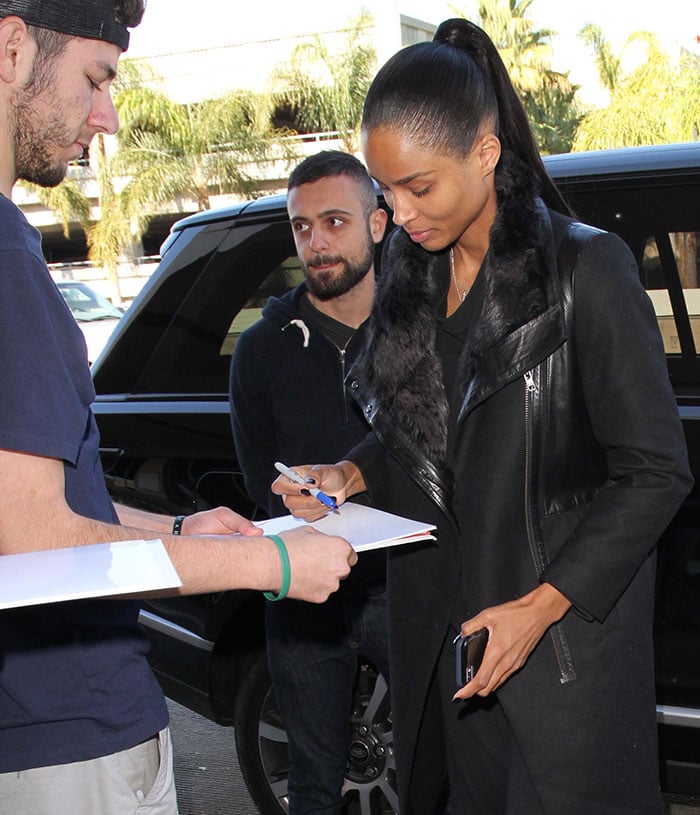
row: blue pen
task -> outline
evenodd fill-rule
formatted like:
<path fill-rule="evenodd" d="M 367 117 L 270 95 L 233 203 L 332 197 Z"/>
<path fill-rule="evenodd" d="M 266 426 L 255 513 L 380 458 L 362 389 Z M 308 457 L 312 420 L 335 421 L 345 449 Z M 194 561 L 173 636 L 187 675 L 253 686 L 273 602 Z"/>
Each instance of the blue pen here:
<path fill-rule="evenodd" d="M 338 508 L 336 501 L 318 488 L 310 486 L 308 482 L 298 473 L 281 462 L 275 462 L 274 465 L 277 471 L 284 475 L 297 484 L 304 485 L 310 494 L 330 509 L 337 510 Z"/>

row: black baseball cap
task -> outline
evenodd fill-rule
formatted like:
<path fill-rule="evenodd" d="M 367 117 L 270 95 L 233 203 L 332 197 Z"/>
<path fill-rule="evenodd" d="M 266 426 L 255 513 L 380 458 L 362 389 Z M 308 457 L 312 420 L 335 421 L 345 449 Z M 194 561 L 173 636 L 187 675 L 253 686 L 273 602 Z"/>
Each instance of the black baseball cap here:
<path fill-rule="evenodd" d="M 129 46 L 129 32 L 126 24 L 116 21 L 114 0 L 0 0 L 0 18 L 15 15 L 21 18 L 29 25 L 53 30 L 73 36 L 101 40 L 115 44 L 125 52 Z"/>

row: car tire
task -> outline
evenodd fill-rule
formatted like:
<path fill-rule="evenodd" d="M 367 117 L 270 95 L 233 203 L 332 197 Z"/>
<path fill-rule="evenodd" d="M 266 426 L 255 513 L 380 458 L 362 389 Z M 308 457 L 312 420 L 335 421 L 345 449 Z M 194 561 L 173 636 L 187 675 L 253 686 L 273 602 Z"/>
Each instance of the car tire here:
<path fill-rule="evenodd" d="M 288 812 L 287 784 L 288 780 L 288 743 L 286 731 L 278 708 L 263 649 L 253 653 L 240 668 L 234 716 L 236 748 L 242 773 L 251 795 L 262 815 L 283 815 Z M 344 815 L 393 815 L 397 812 L 396 779 L 393 749 L 393 734 L 388 689 L 384 678 L 366 661 L 361 659 L 359 664 L 351 718 L 351 734 L 348 763 L 344 785 Z"/>

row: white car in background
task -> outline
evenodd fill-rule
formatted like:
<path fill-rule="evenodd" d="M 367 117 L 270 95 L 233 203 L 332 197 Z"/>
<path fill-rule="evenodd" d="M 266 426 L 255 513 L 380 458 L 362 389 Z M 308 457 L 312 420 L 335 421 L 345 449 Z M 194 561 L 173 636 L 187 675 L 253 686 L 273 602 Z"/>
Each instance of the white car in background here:
<path fill-rule="evenodd" d="M 87 346 L 88 360 L 91 365 L 99 354 L 122 316 L 123 312 L 103 296 L 97 293 L 86 284 L 79 281 L 68 280 L 56 282 L 58 287 L 83 333 Z"/>

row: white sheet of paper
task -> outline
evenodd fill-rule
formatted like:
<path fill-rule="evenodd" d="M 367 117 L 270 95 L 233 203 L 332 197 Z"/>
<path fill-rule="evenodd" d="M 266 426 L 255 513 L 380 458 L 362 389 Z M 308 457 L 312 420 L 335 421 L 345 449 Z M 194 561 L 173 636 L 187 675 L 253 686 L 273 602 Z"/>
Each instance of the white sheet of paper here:
<path fill-rule="evenodd" d="M 427 524 L 363 505 L 348 502 L 340 506 L 338 512 L 332 512 L 310 525 L 324 533 L 345 537 L 357 552 L 420 541 L 436 539 L 431 533 L 435 526 Z M 304 525 L 305 521 L 286 515 L 264 521 L 258 524 L 266 533 L 273 534 Z"/>
<path fill-rule="evenodd" d="M 182 583 L 161 541 L 130 540 L 0 556 L 0 609 L 86 598 L 136 593 L 179 587 Z"/>

